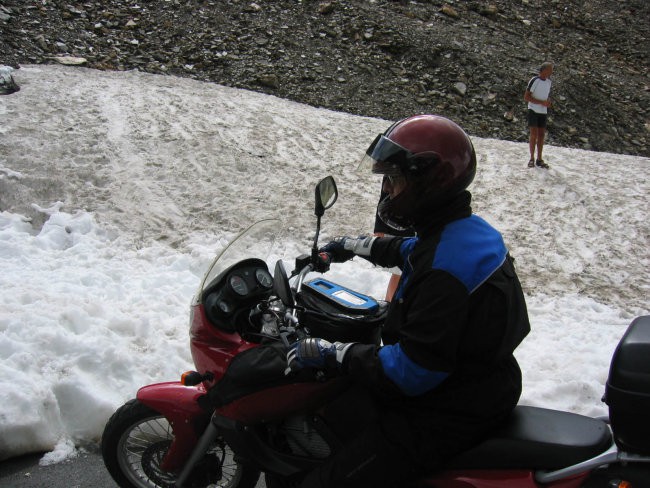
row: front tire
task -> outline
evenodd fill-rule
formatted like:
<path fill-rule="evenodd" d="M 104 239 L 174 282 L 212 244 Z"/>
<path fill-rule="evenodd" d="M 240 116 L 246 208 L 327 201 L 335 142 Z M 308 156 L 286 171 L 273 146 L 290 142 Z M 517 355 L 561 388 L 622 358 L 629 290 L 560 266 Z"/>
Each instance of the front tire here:
<path fill-rule="evenodd" d="M 176 474 L 163 471 L 159 466 L 173 439 L 173 432 L 166 418 L 158 412 L 133 399 L 118 409 L 107 422 L 102 438 L 101 447 L 103 459 L 107 470 L 121 488 L 174 488 L 176 480 Z M 209 485 L 221 488 L 255 488 L 260 473 L 235 461 L 233 452 L 222 438 L 218 438 L 206 454 L 204 459 L 198 463 L 188 481 L 187 486 L 201 488 Z"/>

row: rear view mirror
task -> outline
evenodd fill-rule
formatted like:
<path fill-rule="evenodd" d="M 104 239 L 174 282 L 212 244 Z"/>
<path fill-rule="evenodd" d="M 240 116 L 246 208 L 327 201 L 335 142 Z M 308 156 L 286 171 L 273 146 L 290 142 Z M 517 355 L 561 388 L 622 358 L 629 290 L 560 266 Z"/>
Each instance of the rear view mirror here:
<path fill-rule="evenodd" d="M 325 210 L 330 208 L 336 201 L 338 197 L 338 190 L 334 179 L 332 176 L 328 176 L 323 179 L 316 185 L 315 192 L 315 215 L 318 217 L 322 217 Z"/>

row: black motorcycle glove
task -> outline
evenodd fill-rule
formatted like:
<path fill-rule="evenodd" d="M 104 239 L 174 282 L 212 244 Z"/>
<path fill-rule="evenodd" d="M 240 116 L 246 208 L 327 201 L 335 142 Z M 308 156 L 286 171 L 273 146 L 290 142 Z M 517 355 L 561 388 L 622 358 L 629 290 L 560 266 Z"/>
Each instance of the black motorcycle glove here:
<path fill-rule="evenodd" d="M 298 371 L 304 368 L 325 369 L 334 369 L 341 370 L 346 355 L 350 349 L 355 343 L 343 343 L 339 342 L 331 343 L 326 340 L 318 338 L 308 338 L 295 342 L 287 354 L 287 368 L 286 373 Z"/>
<path fill-rule="evenodd" d="M 342 236 L 343 237 L 338 237 L 321 248 L 319 251 L 324 252 L 330 255 L 332 259 L 332 262 L 341 263 L 345 262 L 351 259 L 356 255 L 368 257 L 370 256 L 372 245 L 376 238 L 376 236 L 361 236 L 355 239 L 350 237 Z"/>

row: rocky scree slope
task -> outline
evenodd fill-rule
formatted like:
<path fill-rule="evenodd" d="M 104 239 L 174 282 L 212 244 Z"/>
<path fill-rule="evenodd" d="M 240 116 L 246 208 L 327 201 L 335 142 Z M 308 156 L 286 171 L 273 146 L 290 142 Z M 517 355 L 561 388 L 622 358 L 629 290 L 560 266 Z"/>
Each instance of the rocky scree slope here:
<path fill-rule="evenodd" d="M 394 120 L 416 113 L 439 113 L 459 122 L 471 135 L 515 141 L 528 141 L 523 94 L 526 84 L 544 59 L 556 62 L 553 92 L 554 105 L 549 122 L 547 144 L 650 157 L 650 3 L 646 0 L 539 0 L 417 1 L 205 0 L 81 0 L 0 0 L 0 63 L 18 68 L 22 64 L 61 62 L 77 63 L 103 70 L 137 70 L 188 77 L 261 92 L 315 106 L 356 114 Z"/>

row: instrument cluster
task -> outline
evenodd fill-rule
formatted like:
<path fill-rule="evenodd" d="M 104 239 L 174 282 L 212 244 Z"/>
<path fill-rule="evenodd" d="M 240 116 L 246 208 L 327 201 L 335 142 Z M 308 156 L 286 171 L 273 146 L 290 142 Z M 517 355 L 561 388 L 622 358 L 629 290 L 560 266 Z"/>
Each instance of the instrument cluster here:
<path fill-rule="evenodd" d="M 230 331 L 236 331 L 235 316 L 238 311 L 249 308 L 251 304 L 258 302 L 262 299 L 269 296 L 273 287 L 273 279 L 265 262 L 257 259 L 241 261 L 224 272 L 206 289 L 203 300 L 207 317 L 217 326 Z"/>
<path fill-rule="evenodd" d="M 228 279 L 228 284 L 237 295 L 244 297 L 255 291 L 259 288 L 270 289 L 273 284 L 273 279 L 267 269 L 261 268 L 247 268 L 231 273 Z"/>

